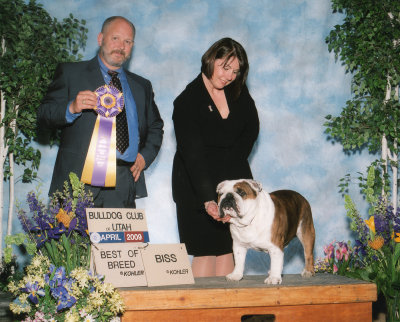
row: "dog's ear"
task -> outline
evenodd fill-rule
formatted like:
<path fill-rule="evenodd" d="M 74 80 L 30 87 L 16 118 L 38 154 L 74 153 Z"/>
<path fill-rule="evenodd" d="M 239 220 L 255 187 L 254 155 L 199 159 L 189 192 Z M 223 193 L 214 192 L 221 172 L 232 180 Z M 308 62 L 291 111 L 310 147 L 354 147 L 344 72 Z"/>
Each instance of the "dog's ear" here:
<path fill-rule="evenodd" d="M 224 185 L 227 181 L 227 180 L 221 182 L 217 185 L 216 192 L 219 194 Z"/>
<path fill-rule="evenodd" d="M 262 190 L 262 184 L 257 181 L 250 179 L 249 178 L 248 182 L 253 189 L 258 192 L 261 192 Z"/>

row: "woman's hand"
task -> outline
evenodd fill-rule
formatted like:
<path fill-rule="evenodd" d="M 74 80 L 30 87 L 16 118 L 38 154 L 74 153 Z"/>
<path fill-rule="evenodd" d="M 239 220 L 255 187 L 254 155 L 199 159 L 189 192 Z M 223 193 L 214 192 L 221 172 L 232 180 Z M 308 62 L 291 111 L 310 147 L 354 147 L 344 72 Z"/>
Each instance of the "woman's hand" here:
<path fill-rule="evenodd" d="M 224 223 L 229 221 L 231 217 L 230 216 L 226 216 L 222 218 L 220 218 L 219 213 L 219 208 L 216 202 L 214 201 L 208 201 L 204 203 L 204 204 L 206 211 L 214 220 L 221 221 Z"/>

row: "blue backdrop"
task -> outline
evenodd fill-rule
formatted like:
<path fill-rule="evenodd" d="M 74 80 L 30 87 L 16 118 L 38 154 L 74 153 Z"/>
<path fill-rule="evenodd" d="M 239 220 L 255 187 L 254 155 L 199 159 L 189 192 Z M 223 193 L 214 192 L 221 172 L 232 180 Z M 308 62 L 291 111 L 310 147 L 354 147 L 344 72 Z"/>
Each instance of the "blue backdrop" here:
<path fill-rule="evenodd" d="M 155 98 L 165 123 L 165 137 L 159 156 L 146 173 L 149 197 L 138 201 L 137 206 L 146 210 L 151 243 L 179 243 L 174 205 L 171 194 L 171 173 L 172 161 L 175 150 L 175 140 L 171 118 L 174 99 L 199 72 L 201 56 L 213 42 L 223 37 L 230 37 L 240 42 L 247 51 L 250 67 L 248 86 L 258 108 L 261 127 L 260 135 L 251 157 L 251 165 L 254 176 L 267 190 L 288 189 L 297 190 L 309 200 L 312 206 L 316 235 L 315 257 L 323 257 L 323 246 L 335 239 L 348 241 L 351 237 L 344 207 L 344 201 L 337 188 L 340 178 L 346 174 L 365 170 L 373 157 L 366 154 L 345 155 L 340 144 L 332 144 L 324 133 L 324 117 L 328 114 L 339 114 L 346 100 L 350 98 L 350 77 L 328 51 L 325 38 L 334 25 L 341 22 L 341 15 L 331 14 L 330 0 L 190 0 L 186 1 L 178 0 L 122 0 L 118 1 L 92 0 L 38 0 L 52 16 L 62 19 L 70 12 L 79 19 L 86 19 L 89 30 L 85 59 L 91 59 L 97 52 L 97 35 L 105 18 L 114 15 L 123 15 L 135 24 L 137 31 L 133 53 L 129 69 L 151 80 L 155 90 Z M 39 171 L 39 178 L 42 183 L 43 196 L 47 195 L 56 154 L 58 147 L 40 146 L 43 155 Z M 300 273 L 303 265 L 303 257 L 300 243 L 296 240 L 291 243 L 285 251 L 284 273 Z M 256 252 L 249 252 L 245 274 L 266 274 L 269 259 L 267 255 Z M 18 200 L 22 201 L 33 186 L 18 182 L 16 188 Z M 356 186 L 352 190 L 352 196 L 358 204 L 363 202 Z M 15 220 L 14 233 L 20 230 L 20 224 Z"/>

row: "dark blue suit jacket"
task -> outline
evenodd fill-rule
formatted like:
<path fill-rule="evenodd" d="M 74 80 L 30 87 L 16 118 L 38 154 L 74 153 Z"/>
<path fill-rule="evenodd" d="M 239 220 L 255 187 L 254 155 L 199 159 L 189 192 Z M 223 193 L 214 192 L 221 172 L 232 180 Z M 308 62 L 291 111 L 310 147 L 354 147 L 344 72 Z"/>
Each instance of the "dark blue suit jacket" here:
<path fill-rule="evenodd" d="M 49 88 L 47 94 L 37 112 L 38 125 L 50 128 L 61 128 L 61 138 L 60 145 L 56 160 L 49 195 L 57 190 L 62 191 L 64 182 L 68 179 L 69 172 L 75 172 L 80 179 L 86 157 L 97 115 L 93 110 L 83 110 L 82 115 L 69 125 L 66 120 L 66 109 L 70 101 L 74 100 L 79 91 L 87 90 L 94 91 L 105 83 L 100 70 L 97 56 L 91 60 L 71 63 L 63 63 L 58 66 L 55 73 L 54 79 Z M 159 151 L 163 136 L 163 121 L 154 100 L 154 95 L 150 81 L 126 70 L 126 76 L 137 107 L 139 127 L 139 152 L 143 157 L 146 163 L 146 169 L 153 162 Z M 136 198 L 148 196 L 143 171 L 136 185 Z M 132 176 L 126 180 L 134 180 Z"/>

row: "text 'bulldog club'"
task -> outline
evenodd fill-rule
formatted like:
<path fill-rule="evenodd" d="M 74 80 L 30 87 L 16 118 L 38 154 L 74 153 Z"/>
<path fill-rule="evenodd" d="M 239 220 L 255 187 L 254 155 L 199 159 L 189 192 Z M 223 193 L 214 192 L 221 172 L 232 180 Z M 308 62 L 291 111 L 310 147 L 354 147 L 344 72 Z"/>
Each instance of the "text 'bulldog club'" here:
<path fill-rule="evenodd" d="M 89 219 L 107 219 L 105 220 L 112 219 L 123 219 L 123 216 L 121 212 L 117 211 L 88 211 L 88 215 Z M 142 220 L 145 218 L 144 217 L 143 213 L 139 212 L 127 212 L 125 213 L 125 217 L 126 219 L 137 220 Z"/>

